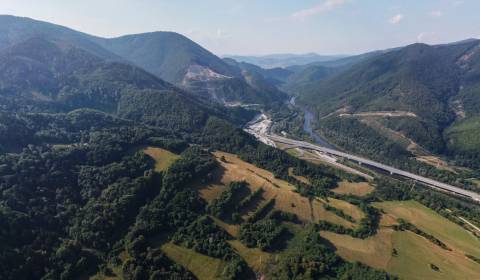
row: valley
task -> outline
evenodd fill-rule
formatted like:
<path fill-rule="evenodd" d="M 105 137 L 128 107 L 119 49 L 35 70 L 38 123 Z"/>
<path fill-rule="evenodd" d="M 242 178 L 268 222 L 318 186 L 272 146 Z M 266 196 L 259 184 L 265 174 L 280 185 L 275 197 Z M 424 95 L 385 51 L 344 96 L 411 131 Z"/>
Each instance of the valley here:
<path fill-rule="evenodd" d="M 10 280 L 141 280 L 338 279 L 361 280 L 480 279 L 480 124 L 480 40 L 471 40 L 439 45 L 416 44 L 355 55 L 288 54 L 259 56 L 236 55 L 221 57 L 186 36 L 173 32 L 159 31 L 121 36 L 101 37 L 29 18 L 0 15 L 0 279 Z M 292 14 L 289 18 L 312 17 L 319 13 L 329 13 L 350 1 L 327 2 L 314 9 Z M 213 37 L 191 31 L 192 38 L 206 37 L 220 47 L 229 46 L 233 36 L 219 29 Z M 181 18 L 187 28 L 195 16 L 177 14 L 173 8 L 171 21 Z M 306 19 L 288 21 L 288 25 L 308 26 Z M 238 48 L 261 48 L 247 39 Z M 234 22 L 236 8 L 228 16 Z"/>
<path fill-rule="evenodd" d="M 272 122 L 263 114 L 261 118 L 260 126 L 257 117 L 253 123 L 249 123 L 249 127 L 245 131 L 251 133 L 256 137 L 260 139 L 265 143 L 276 147 L 276 143 L 280 143 L 287 146 L 283 148 L 298 148 L 320 152 L 324 154 L 331 155 L 350 160 L 363 165 L 387 172 L 391 175 L 396 175 L 410 179 L 415 182 L 419 182 L 427 186 L 471 199 L 480 204 L 480 194 L 440 182 L 414 174 L 389 166 L 373 161 L 340 151 L 322 146 L 324 140 L 320 141 L 320 146 L 315 145 L 307 142 L 299 141 L 276 135 L 270 133 L 268 129 Z M 310 127 L 310 121 L 305 120 L 305 123 L 308 123 Z M 312 130 L 307 130 L 308 133 L 312 133 Z"/>

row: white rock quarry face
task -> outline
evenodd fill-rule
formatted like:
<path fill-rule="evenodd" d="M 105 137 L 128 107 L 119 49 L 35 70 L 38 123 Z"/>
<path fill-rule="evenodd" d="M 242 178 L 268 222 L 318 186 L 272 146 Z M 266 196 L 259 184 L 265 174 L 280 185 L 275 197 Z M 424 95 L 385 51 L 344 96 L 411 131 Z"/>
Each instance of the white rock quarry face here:
<path fill-rule="evenodd" d="M 470 65 L 468 65 L 472 57 L 480 52 L 480 43 L 472 49 L 468 51 L 462 56 L 458 59 L 457 64 L 463 68 L 466 68 Z"/>
<path fill-rule="evenodd" d="M 274 142 L 268 138 L 268 134 L 273 122 L 264 113 L 257 115 L 254 119 L 247 124 L 245 129 L 243 130 L 250 134 L 254 136 L 260 141 L 266 144 L 274 147 L 276 146 Z"/>
<path fill-rule="evenodd" d="M 183 83 L 186 83 L 190 81 L 197 81 L 206 82 L 214 80 L 219 80 L 230 79 L 233 77 L 226 76 L 218 73 L 214 71 L 209 68 L 199 65 L 191 65 L 188 69 L 186 75 L 185 75 Z"/>

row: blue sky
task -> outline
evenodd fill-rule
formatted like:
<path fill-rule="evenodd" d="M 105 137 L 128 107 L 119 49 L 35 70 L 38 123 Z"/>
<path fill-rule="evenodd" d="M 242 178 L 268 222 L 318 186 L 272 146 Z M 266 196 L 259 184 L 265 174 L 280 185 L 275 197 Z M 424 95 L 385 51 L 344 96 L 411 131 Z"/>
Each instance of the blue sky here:
<path fill-rule="evenodd" d="M 112 37 L 127 34 L 161 30 L 174 31 L 185 35 L 217 54 L 255 54 L 316 52 L 322 54 L 353 54 L 422 42 L 434 44 L 480 37 L 480 1 L 476 0 L 83 0 L 79 1 L 67 0 L 0 0 L 0 14 L 10 14 L 30 17 L 63 25 L 99 36 Z"/>

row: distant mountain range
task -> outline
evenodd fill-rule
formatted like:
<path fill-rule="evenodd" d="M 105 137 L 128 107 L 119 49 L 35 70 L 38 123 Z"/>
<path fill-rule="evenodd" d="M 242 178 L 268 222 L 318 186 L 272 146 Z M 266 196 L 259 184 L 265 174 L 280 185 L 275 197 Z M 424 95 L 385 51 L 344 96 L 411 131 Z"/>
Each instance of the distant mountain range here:
<path fill-rule="evenodd" d="M 278 108 L 290 98 L 285 92 L 298 97 L 298 102 L 308 107 L 316 113 L 320 126 L 327 118 L 331 127 L 338 128 L 347 116 L 362 116 L 370 112 L 407 112 L 405 117 L 389 117 L 369 123 L 378 134 L 392 138 L 394 134 L 421 147 L 423 151 L 455 158 L 459 164 L 473 164 L 479 157 L 480 143 L 475 135 L 480 134 L 480 85 L 480 42 L 474 39 L 436 46 L 416 44 L 405 47 L 346 57 L 339 56 L 301 55 L 274 55 L 259 58 L 289 64 L 305 64 L 267 69 L 248 62 L 243 62 L 241 57 L 221 59 L 184 36 L 169 32 L 157 32 L 125 36 L 111 39 L 96 37 L 64 27 L 31 19 L 0 15 L 0 100 L 2 109 L 19 112 L 66 112 L 79 108 L 93 108 L 128 118 L 163 127 L 188 131 L 202 126 L 211 114 L 233 121 L 240 115 L 222 105 L 258 104 L 266 108 Z M 365 117 L 348 120 L 366 125 Z"/>
<path fill-rule="evenodd" d="M 228 55 L 224 57 L 230 58 L 240 62 L 244 62 L 256 65 L 266 69 L 279 67 L 284 68 L 291 66 L 311 64 L 317 62 L 326 62 L 336 60 L 343 58 L 348 57 L 347 55 L 321 55 L 314 53 L 310 53 L 306 54 L 276 54 L 261 56 L 244 56 Z"/>
<path fill-rule="evenodd" d="M 61 47 L 73 46 L 106 61 L 133 64 L 168 82 L 193 94 L 202 99 L 212 100 L 221 103 L 249 103 L 272 104 L 287 97 L 277 89 L 270 88 L 266 89 L 247 78 L 249 74 L 229 64 L 182 35 L 170 32 L 159 32 L 131 35 L 112 39 L 100 38 L 72 30 L 68 28 L 27 18 L 22 18 L 10 16 L 0 16 L 0 50 L 12 47 L 28 39 L 37 37 L 54 43 Z"/>

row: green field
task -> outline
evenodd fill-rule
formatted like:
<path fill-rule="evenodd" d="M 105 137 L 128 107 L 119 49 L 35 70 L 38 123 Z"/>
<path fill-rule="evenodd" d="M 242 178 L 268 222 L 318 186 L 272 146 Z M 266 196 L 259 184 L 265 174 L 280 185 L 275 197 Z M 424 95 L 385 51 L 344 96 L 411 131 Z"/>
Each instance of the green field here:
<path fill-rule="evenodd" d="M 391 258 L 386 270 L 405 279 L 419 280 L 428 279 L 443 279 L 447 280 L 454 279 L 480 279 L 480 265 L 466 258 L 458 252 L 450 252 L 442 249 L 421 237 L 411 232 L 395 232 L 393 235 L 393 247 L 398 251 L 398 256 Z M 440 271 L 434 271 L 430 266 L 430 264 L 437 266 Z"/>
<path fill-rule="evenodd" d="M 358 261 L 376 268 L 382 269 L 403 279 L 421 280 L 426 279 L 480 279 L 480 265 L 467 258 L 465 254 L 480 256 L 480 241 L 469 232 L 458 225 L 444 218 L 435 212 L 414 201 L 406 201 L 402 202 L 388 202 L 374 204 L 385 212 L 383 221 L 390 221 L 381 223 L 381 227 L 376 235 L 363 240 L 329 232 L 321 232 L 320 234 L 334 244 L 339 255 L 349 261 Z M 452 250 L 445 250 L 423 237 L 408 231 L 392 231 L 391 222 L 401 218 L 413 224 L 423 231 L 429 233 L 443 242 Z M 432 270 L 431 265 L 438 267 L 439 271 Z M 394 248 L 397 254 L 393 254 Z"/>
<path fill-rule="evenodd" d="M 151 157 L 151 158 L 155 160 L 155 171 L 160 172 L 165 170 L 174 162 L 179 158 L 179 156 L 167 150 L 155 147 L 146 147 L 148 148 L 144 149 L 144 153 Z"/>
<path fill-rule="evenodd" d="M 432 210 L 414 201 L 406 201 L 402 202 L 389 202 L 377 203 L 376 206 L 384 211 L 388 214 L 395 216 L 397 218 L 401 218 L 413 224 L 422 230 L 433 235 L 448 245 L 469 254 L 480 257 L 480 240 L 478 239 L 472 234 L 458 225 L 441 216 Z"/>
<path fill-rule="evenodd" d="M 480 117 L 474 117 L 462 121 L 447 129 L 446 134 L 448 138 L 448 143 L 453 147 L 459 150 L 473 151 L 477 151 L 480 147 L 480 137 L 478 137 L 480 130 Z"/>
<path fill-rule="evenodd" d="M 267 269 L 267 265 L 269 261 L 273 254 L 268 253 L 261 250 L 257 248 L 249 248 L 244 245 L 238 240 L 233 240 L 228 242 L 235 250 L 247 263 L 249 267 L 256 271 L 263 271 Z"/>
<path fill-rule="evenodd" d="M 197 253 L 190 249 L 175 245 L 171 243 L 167 243 L 160 248 L 164 251 L 167 256 L 177 263 L 183 266 L 190 271 L 200 280 L 206 280 L 221 279 L 221 274 L 225 266 L 225 262 L 219 259 L 214 258 L 201 254 Z"/>
<path fill-rule="evenodd" d="M 374 188 L 370 183 L 366 182 L 353 182 L 343 181 L 339 183 L 337 188 L 333 189 L 332 191 L 338 194 L 349 195 L 359 196 L 362 197 L 367 195 L 374 191 Z"/>

